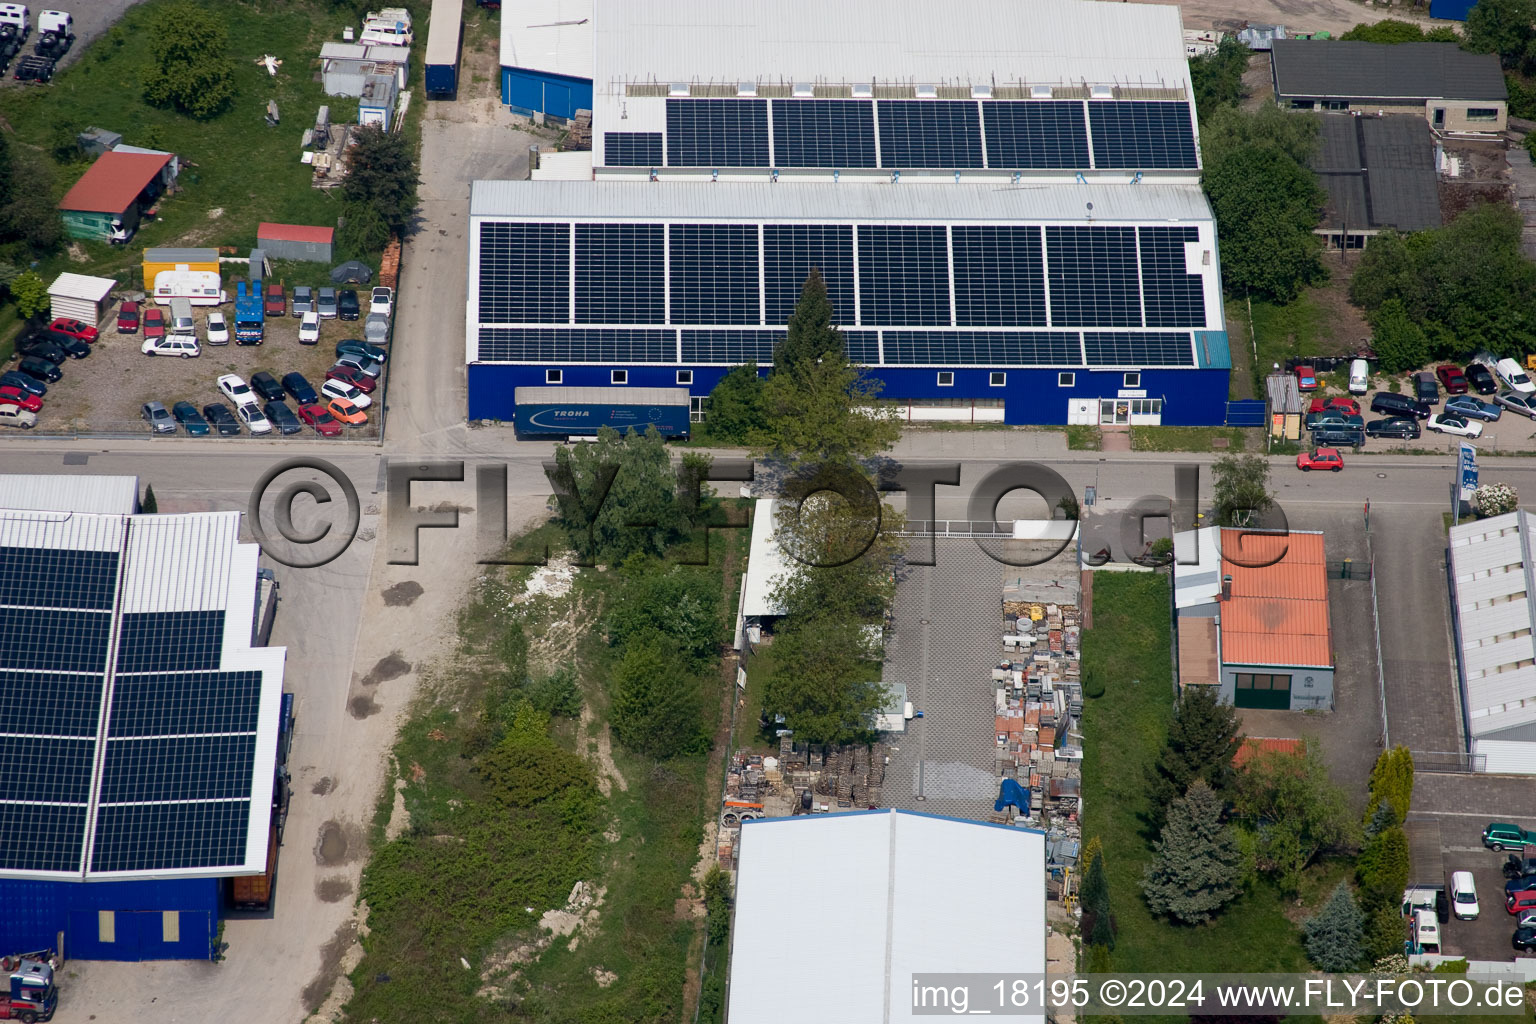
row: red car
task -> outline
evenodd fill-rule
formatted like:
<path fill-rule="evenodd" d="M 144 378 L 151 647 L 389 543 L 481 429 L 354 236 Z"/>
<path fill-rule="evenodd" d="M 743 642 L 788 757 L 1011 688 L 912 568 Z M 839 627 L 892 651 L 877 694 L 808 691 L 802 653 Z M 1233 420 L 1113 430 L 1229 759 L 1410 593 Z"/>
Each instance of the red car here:
<path fill-rule="evenodd" d="M 1299 390 L 1306 392 L 1317 390 L 1320 385 L 1313 367 L 1307 366 L 1297 366 L 1294 371 L 1298 381 Z"/>
<path fill-rule="evenodd" d="M 143 311 L 143 328 L 146 339 L 160 338 L 166 335 L 164 312 L 157 307 L 151 307 Z"/>
<path fill-rule="evenodd" d="M 377 380 L 364 374 L 349 366 L 335 365 L 326 371 L 326 378 L 340 380 L 352 385 L 365 394 L 371 394 L 377 386 Z"/>
<path fill-rule="evenodd" d="M 141 316 L 140 304 L 136 301 L 129 300 L 122 303 L 117 316 L 116 325 L 117 332 L 121 334 L 135 334 L 139 331 Z"/>
<path fill-rule="evenodd" d="M 286 315 L 286 299 L 283 285 L 268 283 L 264 295 L 264 313 L 266 317 L 282 317 Z"/>
<path fill-rule="evenodd" d="M 43 403 L 42 398 L 15 386 L 0 387 L 0 404 L 12 404 L 20 406 L 24 410 L 35 413 L 41 410 Z"/>
<path fill-rule="evenodd" d="M 312 425 L 320 435 L 327 437 L 338 436 L 343 433 L 343 427 L 331 414 L 328 409 L 317 404 L 303 405 L 298 410 L 298 416 L 302 422 Z"/>
<path fill-rule="evenodd" d="M 1339 410 L 1351 415 L 1360 415 L 1360 410 L 1358 404 L 1354 399 L 1343 396 L 1335 396 L 1330 398 L 1316 397 L 1312 399 L 1307 410 L 1309 414 L 1321 413 L 1330 410 Z"/>
<path fill-rule="evenodd" d="M 96 341 L 99 333 L 96 327 L 75 319 L 65 318 L 57 318 L 50 323 L 49 329 L 64 335 L 89 343 Z"/>
<path fill-rule="evenodd" d="M 1310 471 L 1314 469 L 1338 472 L 1343 469 L 1344 463 L 1341 455 L 1336 448 L 1317 448 L 1310 452 L 1304 452 L 1297 457 L 1297 468 L 1303 471 Z"/>
<path fill-rule="evenodd" d="M 1447 364 L 1438 367 L 1434 372 L 1448 394 L 1453 395 L 1467 394 L 1469 387 L 1467 378 L 1459 367 Z"/>

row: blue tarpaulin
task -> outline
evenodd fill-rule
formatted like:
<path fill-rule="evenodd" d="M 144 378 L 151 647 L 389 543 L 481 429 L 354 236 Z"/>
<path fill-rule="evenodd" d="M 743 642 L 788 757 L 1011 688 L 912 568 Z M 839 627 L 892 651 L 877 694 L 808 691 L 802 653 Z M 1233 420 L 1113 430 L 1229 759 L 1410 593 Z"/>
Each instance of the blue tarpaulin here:
<path fill-rule="evenodd" d="M 1017 808 L 1020 816 L 1028 816 L 1031 802 L 1029 791 L 1012 779 L 1004 779 L 1000 788 L 1000 792 L 994 807 L 994 811 L 1000 812 L 1007 806 L 1011 805 Z"/>

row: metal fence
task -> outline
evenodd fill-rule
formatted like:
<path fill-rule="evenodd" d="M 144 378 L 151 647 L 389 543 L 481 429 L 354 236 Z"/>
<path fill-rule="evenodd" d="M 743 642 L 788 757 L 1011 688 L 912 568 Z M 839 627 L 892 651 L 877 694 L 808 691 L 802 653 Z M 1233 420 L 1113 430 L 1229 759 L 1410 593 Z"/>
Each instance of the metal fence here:
<path fill-rule="evenodd" d="M 1014 524 L 1010 522 L 972 521 L 966 520 L 938 520 L 934 521 L 910 520 L 898 535 L 906 537 L 993 537 L 1012 538 L 1014 531 Z"/>
<path fill-rule="evenodd" d="M 83 440 L 145 440 L 168 441 L 189 438 L 185 429 L 179 425 L 174 433 L 153 433 L 142 420 L 123 421 L 97 421 L 85 427 L 54 424 L 27 429 L 6 430 L 2 436 L 6 439 L 16 438 L 40 441 Z M 243 425 L 239 434 L 221 435 L 214 431 L 195 440 L 209 442 L 238 443 L 242 441 L 313 440 L 333 444 L 337 443 L 379 445 L 382 440 L 382 417 L 376 419 L 371 416 L 368 424 L 334 438 L 324 438 L 317 435 L 312 427 L 305 426 L 300 433 L 282 435 L 274 429 L 270 434 L 252 435 Z M 381 401 L 374 404 L 382 407 Z"/>
<path fill-rule="evenodd" d="M 1379 618 L 1379 608 L 1377 583 L 1373 572 L 1370 576 L 1370 586 L 1373 629 L 1381 720 L 1381 742 L 1383 750 L 1390 749 L 1389 725 L 1385 695 L 1385 679 Z M 1374 565 L 1374 548 L 1370 529 L 1369 500 L 1364 507 L 1364 522 L 1368 559 Z"/>
<path fill-rule="evenodd" d="M 1233 427 L 1261 427 L 1265 424 L 1266 403 L 1263 399 L 1230 400 L 1226 406 L 1225 425 Z"/>
<path fill-rule="evenodd" d="M 1373 565 L 1371 560 L 1361 561 L 1350 559 L 1345 559 L 1339 562 L 1333 562 L 1327 563 L 1327 578 L 1341 580 L 1369 580 L 1373 578 Z"/>
<path fill-rule="evenodd" d="M 1411 751 L 1415 771 L 1420 772 L 1468 774 L 1486 772 L 1486 755 L 1469 753 L 1464 751 L 1445 751 L 1431 752 Z"/>

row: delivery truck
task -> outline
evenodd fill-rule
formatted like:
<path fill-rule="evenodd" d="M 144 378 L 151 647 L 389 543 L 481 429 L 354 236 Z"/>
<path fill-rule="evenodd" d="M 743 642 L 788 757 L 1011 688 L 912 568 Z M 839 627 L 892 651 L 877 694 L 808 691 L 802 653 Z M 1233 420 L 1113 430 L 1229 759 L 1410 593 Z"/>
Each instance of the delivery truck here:
<path fill-rule="evenodd" d="M 690 397 L 687 388 L 567 387 L 519 387 L 513 392 L 516 405 L 514 424 L 517 434 L 528 436 L 591 437 L 604 425 L 622 432 L 633 430 L 643 432 L 652 426 L 667 438 L 687 438 L 690 426 Z"/>

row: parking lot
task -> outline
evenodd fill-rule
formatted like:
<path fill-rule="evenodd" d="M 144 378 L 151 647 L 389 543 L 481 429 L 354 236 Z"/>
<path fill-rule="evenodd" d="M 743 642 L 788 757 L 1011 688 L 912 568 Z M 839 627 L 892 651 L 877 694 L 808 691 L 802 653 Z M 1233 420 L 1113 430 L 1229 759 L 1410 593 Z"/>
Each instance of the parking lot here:
<path fill-rule="evenodd" d="M 344 339 L 362 337 L 362 321 L 322 320 L 320 343 L 302 346 L 298 341 L 299 318 L 291 316 L 266 319 L 264 343 L 255 346 L 207 345 L 206 317 L 215 308 L 232 326 L 234 303 L 217 307 L 194 307 L 202 355 L 187 359 L 142 354 L 143 333 L 119 334 L 116 329 L 117 304 L 113 305 L 88 358 L 65 360 L 62 379 L 49 387 L 34 433 L 149 434 L 149 428 L 141 416 L 143 403 L 156 399 L 168 408 L 185 399 L 201 410 L 206 404 L 225 402 L 215 383 L 220 375 L 234 373 L 247 380 L 263 369 L 279 379 L 288 372 L 299 372 L 318 390 L 335 358 L 335 344 Z M 382 408 L 382 377 L 366 424 L 347 430 L 346 437 L 378 438 L 380 432 L 375 408 Z M 199 443 L 231 442 L 252 436 L 243 430 L 239 436 L 221 437 L 216 433 L 197 439 Z M 366 311 L 367 288 L 358 289 Z M 319 436 L 308 427 L 298 437 Z"/>
<path fill-rule="evenodd" d="M 1497 421 L 1481 421 L 1482 431 L 1478 438 L 1468 438 L 1482 450 L 1492 453 L 1536 453 L 1536 421 L 1505 408 Z M 1421 437 L 1411 440 L 1371 437 L 1365 443 L 1365 450 L 1388 452 L 1454 452 L 1463 438 L 1429 429 L 1421 420 Z M 1395 394 L 1405 397 L 1413 397 L 1412 376 L 1399 379 L 1399 391 L 1393 392 L 1387 387 L 1376 387 L 1385 383 L 1384 378 L 1372 377 L 1372 389 L 1364 395 L 1348 395 L 1357 403 L 1365 423 L 1385 418 L 1390 414 L 1371 411 L 1371 402 L 1379 394 Z M 1315 398 L 1344 397 L 1345 393 L 1339 387 L 1325 387 L 1303 394 L 1303 406 L 1306 410 Z M 1443 387 L 1433 411 L 1441 414 L 1448 395 Z M 1470 396 L 1490 404 L 1495 395 L 1480 395 L 1469 390 Z M 1500 391 L 1506 390 L 1500 381 Z"/>

